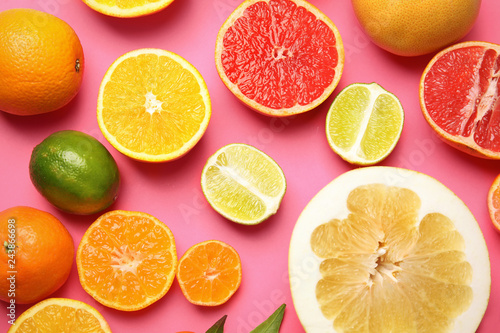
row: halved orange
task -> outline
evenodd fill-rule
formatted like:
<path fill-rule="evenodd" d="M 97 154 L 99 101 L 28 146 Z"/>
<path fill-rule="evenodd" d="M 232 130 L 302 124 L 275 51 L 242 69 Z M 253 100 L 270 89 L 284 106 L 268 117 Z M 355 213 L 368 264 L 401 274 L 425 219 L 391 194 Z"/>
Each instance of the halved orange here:
<path fill-rule="evenodd" d="M 177 266 L 177 256 L 174 236 L 168 227 L 158 219 L 146 213 L 116 210 L 108 212 L 99 217 L 88 229 L 84 235 L 78 248 L 76 260 L 80 282 L 85 291 L 103 305 L 120 310 L 133 311 L 147 307 L 162 298 L 168 291 L 175 277 Z"/>
<path fill-rule="evenodd" d="M 500 84 L 500 45 L 478 41 L 470 41 L 453 45 L 440 52 L 430 61 L 422 75 L 420 83 L 420 102 L 423 114 L 429 124 L 445 142 L 458 149 L 478 157 L 493 159 L 500 159 L 500 100 L 499 96 Z"/>
<path fill-rule="evenodd" d="M 155 13 L 165 8 L 173 2 L 173 0 L 83 0 L 83 2 L 96 11 L 109 16 L 120 17 L 136 17 L 143 16 Z"/>
<path fill-rule="evenodd" d="M 118 58 L 107 71 L 100 86 L 97 107 L 97 118 L 99 127 L 107 140 L 120 152 L 134 159 L 149 162 L 163 162 L 181 157 L 194 147 L 206 131 L 211 115 L 211 105 L 208 89 L 202 76 L 188 61 L 176 54 L 165 50 L 149 48 L 131 51 Z"/>
<path fill-rule="evenodd" d="M 111 333 L 110 327 L 102 315 L 93 307 L 83 302 L 76 300 L 64 298 L 49 298 L 35 304 L 20 315 L 8 331 L 8 333 L 56 332 L 82 332 Z"/>
<path fill-rule="evenodd" d="M 487 204 L 490 217 L 493 224 L 496 229 L 500 232 L 500 174 L 494 180 L 489 190 L 487 200 Z"/>
<path fill-rule="evenodd" d="M 220 29 L 216 40 L 215 55 L 216 68 L 222 81 L 235 96 L 252 109 L 267 115 L 284 116 L 306 112 L 321 104 L 333 91 L 339 82 L 343 70 L 344 60 L 344 50 L 340 34 L 333 22 L 320 10 L 304 0 L 246 0 L 234 10 Z"/>
<path fill-rule="evenodd" d="M 241 261 L 239 255 L 234 248 L 224 242 L 216 240 L 209 240 L 194 245 L 186 251 L 179 261 L 177 275 L 177 279 L 181 288 L 182 292 L 188 301 L 196 305 L 209 306 L 215 306 L 220 305 L 228 301 L 237 290 L 241 284 L 242 274 Z"/>

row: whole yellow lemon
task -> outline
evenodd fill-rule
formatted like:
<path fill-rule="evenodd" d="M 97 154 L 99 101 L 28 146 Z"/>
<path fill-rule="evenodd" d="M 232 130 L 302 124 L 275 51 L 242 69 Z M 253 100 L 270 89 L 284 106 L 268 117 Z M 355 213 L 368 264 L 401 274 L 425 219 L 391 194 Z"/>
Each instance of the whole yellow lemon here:
<path fill-rule="evenodd" d="M 405 56 L 416 56 L 431 53 L 457 41 L 466 35 L 471 29 L 478 15 L 482 0 L 351 0 L 355 14 L 366 33 L 376 45 L 394 54 Z"/>

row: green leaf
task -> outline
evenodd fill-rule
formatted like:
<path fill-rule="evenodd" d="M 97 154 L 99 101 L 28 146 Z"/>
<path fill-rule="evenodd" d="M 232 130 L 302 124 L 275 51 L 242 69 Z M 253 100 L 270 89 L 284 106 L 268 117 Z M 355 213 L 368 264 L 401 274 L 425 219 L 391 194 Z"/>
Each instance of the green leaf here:
<path fill-rule="evenodd" d="M 227 317 L 227 315 L 225 315 L 217 321 L 213 326 L 206 331 L 206 333 L 223 333 L 224 329 L 224 325 Z"/>
<path fill-rule="evenodd" d="M 283 319 L 285 307 L 286 307 L 286 304 L 282 304 L 273 314 L 253 330 L 249 333 L 278 333 Z"/>

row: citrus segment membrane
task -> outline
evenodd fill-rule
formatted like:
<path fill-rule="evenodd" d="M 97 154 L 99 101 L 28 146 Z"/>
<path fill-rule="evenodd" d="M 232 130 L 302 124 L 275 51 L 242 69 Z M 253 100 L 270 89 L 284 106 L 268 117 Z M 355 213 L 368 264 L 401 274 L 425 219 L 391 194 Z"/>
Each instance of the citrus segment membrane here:
<path fill-rule="evenodd" d="M 246 104 L 262 113 L 279 116 L 307 111 L 318 105 L 330 95 L 339 81 L 343 68 L 344 56 L 341 38 L 333 22 L 320 11 L 306 1 L 298 0 L 246 0 L 230 16 L 219 31 L 216 47 L 216 63 L 218 72 L 226 86 Z"/>
<path fill-rule="evenodd" d="M 95 309 L 89 305 L 80 301 L 62 298 L 50 298 L 36 304 L 24 312 L 16 319 L 15 324 L 10 327 L 8 333 L 27 333 L 43 331 L 46 332 L 59 332 L 63 333 L 76 332 L 80 332 L 111 333 L 110 327 L 100 313 Z"/>
<path fill-rule="evenodd" d="M 177 278 L 183 293 L 190 302 L 197 305 L 212 306 L 221 305 L 230 299 L 240 286 L 242 277 L 242 270 L 240 258 L 236 250 L 229 245 L 220 241 L 212 240 L 197 244 L 190 248 L 182 257 L 179 261 L 179 266 L 177 274 Z"/>
<path fill-rule="evenodd" d="M 367 165 L 374 164 L 381 161 L 391 153 L 398 141 L 403 128 L 404 116 L 403 109 L 397 97 L 385 90 L 376 83 L 362 84 L 357 83 L 347 87 L 336 97 L 329 110 L 326 123 L 326 133 L 329 144 L 334 151 L 345 160 L 354 164 Z"/>
<path fill-rule="evenodd" d="M 174 279 L 177 263 L 177 258 L 174 238 L 170 230 L 162 222 L 147 214 L 138 212 L 112 211 L 103 215 L 94 222 L 84 235 L 77 252 L 77 262 L 80 281 L 83 287 L 91 296 L 104 305 L 121 310 L 130 311 L 138 310 L 146 307 L 160 299 L 169 289 Z"/>
<path fill-rule="evenodd" d="M 261 151 L 251 146 L 243 144 L 231 144 L 220 149 L 208 159 L 202 173 L 201 183 L 203 192 L 210 205 L 223 216 L 235 222 L 245 224 L 256 224 L 261 222 L 277 212 L 286 189 L 286 181 L 282 170 L 274 160 Z"/>
<path fill-rule="evenodd" d="M 348 172 L 333 181 L 315 196 L 302 213 L 292 234 L 289 263 L 291 288 L 295 307 L 306 332 L 475 332 L 487 306 L 491 284 L 489 259 L 484 239 L 476 221 L 464 203 L 449 190 L 433 178 L 413 171 L 387 167 L 369 167 Z"/>
<path fill-rule="evenodd" d="M 205 82 L 197 70 L 183 58 L 171 52 L 158 49 L 141 49 L 127 53 L 116 60 L 108 70 L 101 84 L 98 100 L 98 122 L 103 133 L 113 146 L 125 155 L 141 160 L 155 162 L 172 160 L 185 154 L 199 141 L 207 128 L 211 113 L 210 99 Z"/>
<path fill-rule="evenodd" d="M 500 154 L 500 101 L 498 92 L 500 88 L 500 45 L 483 42 L 464 42 L 450 47 L 442 51 L 433 58 L 422 75 L 420 90 L 421 106 L 427 120 L 436 131 L 447 140 L 472 148 L 467 150 L 472 153 L 477 150 L 484 157 L 497 158 Z"/>

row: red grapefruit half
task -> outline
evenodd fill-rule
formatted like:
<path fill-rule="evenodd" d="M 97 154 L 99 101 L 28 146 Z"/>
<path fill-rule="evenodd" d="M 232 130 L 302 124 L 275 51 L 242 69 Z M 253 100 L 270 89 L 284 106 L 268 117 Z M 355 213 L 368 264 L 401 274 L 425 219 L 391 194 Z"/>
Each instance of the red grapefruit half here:
<path fill-rule="evenodd" d="M 453 45 L 436 54 L 424 70 L 420 83 L 420 102 L 423 114 L 430 126 L 449 144 L 463 151 L 475 156 L 492 159 L 500 159 L 500 58 L 500 45 L 478 41 L 470 41 Z"/>
<path fill-rule="evenodd" d="M 333 91 L 339 82 L 343 70 L 344 60 L 344 51 L 340 33 L 332 21 L 316 7 L 303 0 L 246 0 L 229 16 L 219 31 L 216 42 L 215 53 L 216 68 L 222 80 L 229 90 L 245 104 L 255 110 L 264 114 L 274 116 L 284 116 L 306 112 L 321 104 Z"/>

